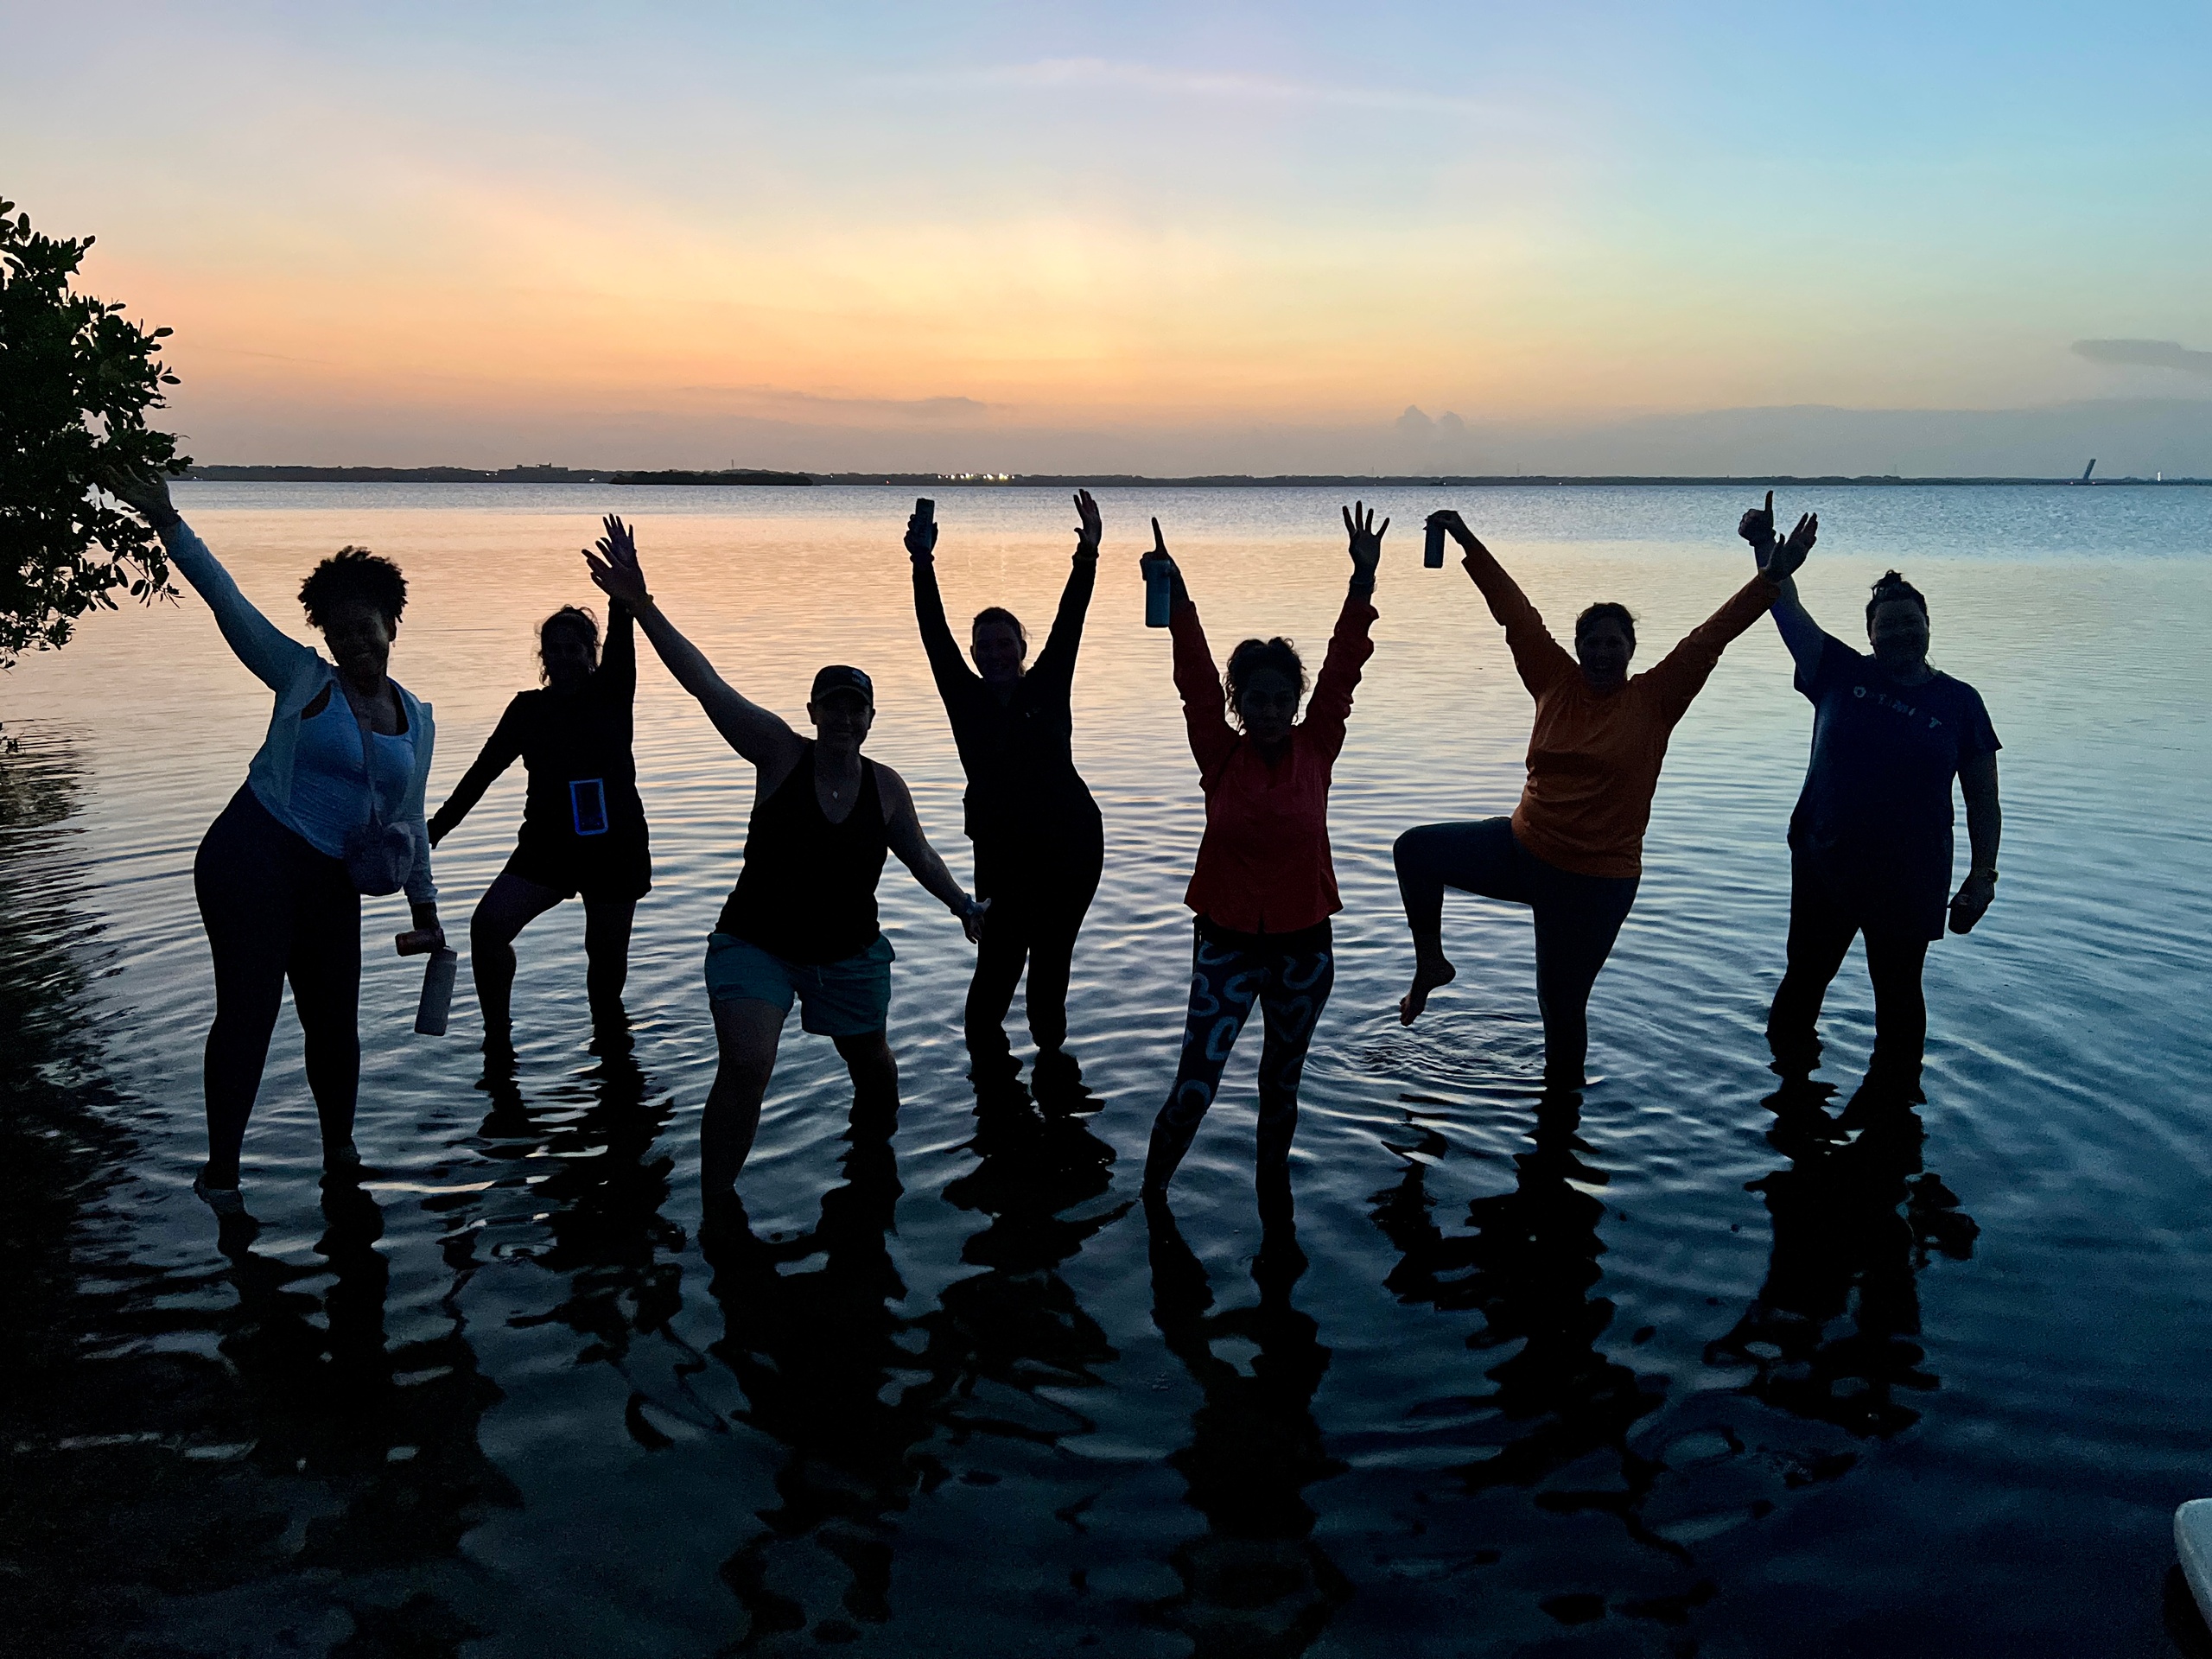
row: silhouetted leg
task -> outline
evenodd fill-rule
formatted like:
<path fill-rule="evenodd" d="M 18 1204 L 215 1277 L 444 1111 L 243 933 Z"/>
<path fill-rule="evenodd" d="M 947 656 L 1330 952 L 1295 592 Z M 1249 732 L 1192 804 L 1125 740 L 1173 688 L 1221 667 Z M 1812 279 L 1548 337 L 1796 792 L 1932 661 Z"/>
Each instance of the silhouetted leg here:
<path fill-rule="evenodd" d="M 283 843 L 286 832 L 242 790 L 207 832 L 196 854 L 194 869 L 195 894 L 213 959 L 217 1011 L 207 1039 L 204 1059 L 204 1090 L 209 1149 L 204 1179 L 216 1187 L 236 1185 L 243 1135 L 253 1107 L 280 1005 L 294 923 L 293 881 Z"/>
<path fill-rule="evenodd" d="M 634 917 L 635 901 L 587 898 L 585 901 L 588 999 L 594 1027 L 611 1034 L 626 1027 L 627 1020 L 622 1000 L 627 976 L 629 948 Z"/>
<path fill-rule="evenodd" d="M 1928 1023 L 1922 975 L 1929 941 L 1878 930 L 1866 935 L 1867 961 L 1874 995 L 1876 1036 L 1868 1077 L 1914 1098 L 1917 1094 Z"/>
<path fill-rule="evenodd" d="M 1256 1000 L 1265 969 L 1263 961 L 1233 949 L 1211 944 L 1201 936 L 1196 939 L 1184 1046 L 1177 1076 L 1152 1129 L 1144 1179 L 1147 1187 L 1162 1187 L 1172 1179 L 1213 1100 L 1226 1059 Z"/>
<path fill-rule="evenodd" d="M 1412 987 L 1401 1004 L 1401 1022 L 1410 1025 L 1424 1009 L 1430 991 L 1456 977 L 1456 970 L 1444 954 L 1441 942 L 1443 893 L 1447 887 L 1507 902 L 1529 904 L 1530 897 L 1510 817 L 1422 825 L 1402 834 L 1394 846 L 1394 861 L 1417 958 Z"/>
<path fill-rule="evenodd" d="M 895 1114 L 898 1103 L 899 1069 L 884 1030 L 859 1035 L 834 1037 L 832 1040 L 845 1062 L 855 1087 L 855 1121 L 887 1110 Z"/>
<path fill-rule="evenodd" d="M 773 1066 L 786 1010 L 764 1000 L 731 998 L 712 1001 L 719 1056 L 718 1069 L 703 1109 L 701 1128 L 701 1178 L 702 1188 L 709 1196 L 725 1192 L 741 1169 L 757 1135 L 762 1101 Z"/>
<path fill-rule="evenodd" d="M 1262 1189 L 1278 1171 L 1287 1181 L 1287 1161 L 1297 1123 L 1299 1088 L 1313 1037 L 1333 984 L 1333 949 L 1325 949 L 1279 957 L 1271 963 L 1261 993 L 1264 1038 L 1257 1078 L 1259 1109 L 1257 1129 L 1258 1165 Z"/>
<path fill-rule="evenodd" d="M 1100 866 L 1093 858 L 1055 890 L 1039 896 L 1032 937 L 1025 1010 L 1031 1034 L 1042 1056 L 1064 1049 L 1067 1033 L 1067 1000 L 1075 944 L 1099 881 Z"/>
<path fill-rule="evenodd" d="M 511 995 L 517 965 L 512 943 L 531 921 L 563 901 L 560 893 L 504 870 L 488 888 L 473 914 L 470 925 L 471 963 L 488 1047 L 508 1045 L 511 1038 Z"/>
<path fill-rule="evenodd" d="M 1031 949 L 1027 916 L 1019 900 L 1001 893 L 987 913 L 965 1007 L 965 1038 L 972 1057 L 980 1064 L 1003 1060 L 1010 1050 L 1003 1027 Z"/>
<path fill-rule="evenodd" d="M 1800 861 L 1794 861 L 1785 974 L 1770 1006 L 1766 1034 L 1777 1062 L 1787 1071 L 1809 1071 L 1818 1065 L 1821 1051 L 1816 1026 L 1827 988 L 1838 972 L 1859 930 L 1855 920 L 1828 895 L 1817 874 Z"/>
<path fill-rule="evenodd" d="M 336 861 L 326 860 L 312 878 L 299 882 L 288 976 L 304 1037 L 305 1070 L 317 1110 L 327 1168 L 356 1163 L 352 1140 L 358 1092 L 360 1056 L 358 1022 L 361 953 L 359 897 Z"/>
<path fill-rule="evenodd" d="M 1583 1087 L 1588 1046 L 1587 1001 L 1634 899 L 1637 880 L 1583 876 L 1544 867 L 1535 873 L 1535 933 L 1538 1001 L 1545 1033 L 1545 1082 L 1548 1088 L 1573 1090 Z"/>

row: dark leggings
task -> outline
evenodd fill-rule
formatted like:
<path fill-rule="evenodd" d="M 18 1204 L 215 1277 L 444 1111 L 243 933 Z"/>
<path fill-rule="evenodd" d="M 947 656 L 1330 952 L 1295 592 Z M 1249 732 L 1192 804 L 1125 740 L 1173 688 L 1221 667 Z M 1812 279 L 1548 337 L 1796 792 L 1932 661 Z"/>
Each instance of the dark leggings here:
<path fill-rule="evenodd" d="M 1912 928 L 1876 921 L 1870 926 L 1815 865 L 1794 857 L 1786 972 L 1771 1006 L 1768 1023 L 1769 1043 L 1785 1068 L 1812 1069 L 1820 1058 L 1817 1022 L 1827 989 L 1840 969 L 1855 936 L 1865 932 L 1867 965 L 1874 995 L 1876 1039 L 1868 1077 L 1909 1090 L 1917 1089 L 1928 1021 L 1921 977 L 1929 940 Z"/>
<path fill-rule="evenodd" d="M 1510 817 L 1422 825 L 1401 835 L 1393 850 L 1402 899 L 1418 955 L 1424 958 L 1441 957 L 1442 897 L 1446 887 L 1533 908 L 1537 989 L 1545 1038 L 1547 1084 L 1579 1089 L 1583 1084 L 1588 1043 L 1586 1009 L 1590 993 L 1635 899 L 1639 879 L 1590 876 L 1562 870 L 1530 854 L 1514 834 Z"/>
<path fill-rule="evenodd" d="M 979 845 L 976 855 L 978 897 L 991 900 L 965 1008 L 966 1038 L 972 1052 L 1005 1053 L 1007 1046 L 1003 1026 L 1027 967 L 1026 1013 L 1030 1033 L 1040 1053 L 1061 1050 L 1068 1034 L 1066 1005 L 1075 944 L 1100 880 L 1103 848 L 1096 844 L 1066 848 L 1065 866 L 1055 868 L 998 856 Z"/>
<path fill-rule="evenodd" d="M 1229 1056 L 1256 1001 L 1262 1009 L 1264 1038 L 1257 1078 L 1259 1163 L 1263 1174 L 1286 1164 L 1296 1126 L 1298 1091 L 1311 1039 L 1334 982 L 1333 947 L 1329 924 L 1270 940 L 1267 936 L 1208 935 L 1201 920 L 1195 942 L 1185 1035 L 1177 1077 L 1153 1128 L 1145 1178 L 1147 1185 L 1161 1185 L 1174 1173 L 1214 1099 Z"/>
<path fill-rule="evenodd" d="M 326 1147 L 351 1138 L 360 1066 L 357 1014 L 361 965 L 359 899 L 341 861 L 323 855 L 280 823 L 243 786 L 202 839 L 194 867 L 195 893 L 213 957 L 217 1013 L 206 1043 L 204 1082 L 209 1146 L 207 1177 L 218 1185 L 235 1183 L 244 1131 L 255 1102 L 287 978 L 305 1038 L 306 1070 Z"/>

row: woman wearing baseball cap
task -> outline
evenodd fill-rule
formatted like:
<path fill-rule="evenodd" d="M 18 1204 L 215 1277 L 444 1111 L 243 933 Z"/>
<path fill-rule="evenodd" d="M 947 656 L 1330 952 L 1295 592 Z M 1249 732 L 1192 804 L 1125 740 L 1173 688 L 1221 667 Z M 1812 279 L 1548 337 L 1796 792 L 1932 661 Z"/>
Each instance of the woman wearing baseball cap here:
<path fill-rule="evenodd" d="M 894 855 L 959 918 L 970 941 L 979 938 L 984 907 L 962 889 L 922 832 L 907 786 L 896 772 L 860 755 L 874 715 L 872 681 L 857 667 L 826 666 L 815 674 L 807 709 L 817 734 L 804 739 L 779 716 L 741 696 L 666 618 L 647 591 L 632 532 L 615 517 L 607 518 L 606 536 L 585 556 L 594 583 L 630 608 L 671 674 L 695 697 L 733 748 L 757 767 L 758 788 L 741 874 L 709 938 L 705 971 L 721 1059 L 701 1122 L 701 1181 L 710 1195 L 728 1188 L 750 1153 L 785 1017 L 798 1001 L 804 1030 L 830 1037 L 850 1070 L 859 1103 L 896 1104 L 897 1066 L 886 1037 L 893 949 L 880 931 L 874 893 L 887 852 Z"/>

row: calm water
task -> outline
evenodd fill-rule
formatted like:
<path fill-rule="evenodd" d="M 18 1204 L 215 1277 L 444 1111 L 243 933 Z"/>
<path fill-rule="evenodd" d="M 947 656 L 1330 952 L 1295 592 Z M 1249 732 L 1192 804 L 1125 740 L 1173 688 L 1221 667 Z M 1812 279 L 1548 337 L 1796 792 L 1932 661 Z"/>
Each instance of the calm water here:
<path fill-rule="evenodd" d="M 1807 602 L 1846 636 L 1870 579 L 1898 563 L 1931 594 L 1937 662 L 1980 687 L 2005 742 L 2005 882 L 1982 929 L 1931 954 L 1929 1102 L 1913 1123 L 1831 1141 L 1775 1117 L 1759 1027 L 1782 962 L 1788 819 L 1809 725 L 1770 627 L 1738 645 L 1675 737 L 1647 844 L 1644 888 L 1592 1004 L 1592 1084 L 1576 1117 L 1535 1110 L 1540 1048 L 1524 915 L 1455 898 L 1446 938 L 1462 975 L 1410 1033 L 1393 1016 L 1410 964 L 1388 852 L 1407 824 L 1510 810 L 1529 717 L 1497 633 L 1462 574 L 1419 568 L 1420 497 L 1393 495 L 1374 658 L 1336 781 L 1339 979 L 1306 1075 L 1296 1175 L 1303 1275 L 1264 1258 L 1250 1186 L 1252 1035 L 1174 1192 L 1179 1235 L 1147 1236 L 1135 1176 L 1177 1048 L 1189 941 L 1179 896 L 1202 823 L 1160 634 L 1139 627 L 1143 515 L 1162 516 L 1217 645 L 1256 630 L 1323 642 L 1346 570 L 1332 494 L 1107 492 L 1108 558 L 1077 684 L 1077 756 L 1107 815 L 1109 864 L 1077 961 L 1071 1034 L 1096 1111 L 976 1099 L 957 1029 L 971 955 L 951 921 L 893 866 L 884 885 L 904 1099 L 894 1136 L 852 1128 L 834 1052 L 791 1027 L 734 1233 L 699 1239 L 695 1124 L 715 1055 L 698 971 L 703 935 L 735 872 L 752 779 L 648 656 L 638 755 L 658 863 L 632 952 L 633 1059 L 589 1055 L 576 906 L 522 939 L 516 1084 L 483 1088 L 466 974 L 449 1039 L 411 1034 L 418 967 L 388 954 L 402 908 L 371 901 L 360 1146 L 382 1178 L 326 1211 L 295 1025 L 280 1024 L 245 1165 L 257 1237 L 225 1241 L 189 1192 L 212 984 L 188 880 L 195 842 L 242 777 L 268 708 L 198 603 L 106 617 L 0 684 L 3 979 L 12 1032 L 6 1179 L 22 1343 L 5 1532 L 22 1650 L 231 1653 L 704 1655 L 722 1650 L 1134 1654 L 2151 1654 L 2205 1649 L 2168 1581 L 2171 1507 L 2212 1491 L 2204 1033 L 2212 493 L 2190 490 L 1827 490 Z M 437 800 L 531 670 L 530 623 L 588 591 L 575 552 L 608 504 L 635 517 L 657 594 L 740 689 L 796 719 L 813 666 L 847 659 L 877 677 L 875 753 L 913 781 L 925 825 L 964 879 L 957 763 L 913 632 L 897 492 L 194 486 L 182 505 L 249 594 L 288 626 L 308 564 L 349 540 L 400 559 L 414 591 L 394 670 L 438 709 Z M 1740 491 L 1470 492 L 1459 503 L 1554 621 L 1593 596 L 1629 600 L 1652 659 L 1741 580 Z M 1071 510 L 1057 493 L 947 492 L 939 570 L 954 613 L 1003 601 L 1040 629 L 1065 573 Z M 507 855 L 523 792 L 518 767 L 439 855 L 454 929 Z M 1847 1097 L 1872 1035 L 1857 956 L 1831 998 L 1829 1078 Z"/>

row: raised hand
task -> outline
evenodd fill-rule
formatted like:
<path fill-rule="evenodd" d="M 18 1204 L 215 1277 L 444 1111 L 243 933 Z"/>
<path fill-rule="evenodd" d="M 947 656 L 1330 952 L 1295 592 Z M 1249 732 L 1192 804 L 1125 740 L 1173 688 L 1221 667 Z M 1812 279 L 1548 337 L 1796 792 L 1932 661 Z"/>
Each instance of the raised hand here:
<path fill-rule="evenodd" d="M 1458 509 L 1440 509 L 1428 516 L 1427 523 L 1441 523 L 1448 534 L 1466 551 L 1484 550 Z"/>
<path fill-rule="evenodd" d="M 933 517 L 926 518 L 918 512 L 910 514 L 904 539 L 904 544 L 912 560 L 917 563 L 932 559 L 938 536 L 938 527 Z"/>
<path fill-rule="evenodd" d="M 1357 501 L 1351 507 L 1341 509 L 1348 534 L 1355 580 L 1371 587 L 1379 562 L 1382 538 L 1391 522 L 1386 518 L 1377 528 L 1374 512 Z"/>
<path fill-rule="evenodd" d="M 1766 554 L 1775 544 L 1773 504 L 1773 491 L 1766 492 L 1764 506 L 1748 509 L 1738 521 L 1738 534 L 1750 543 L 1759 557 L 1761 567 L 1764 568 Z"/>
<path fill-rule="evenodd" d="M 137 474 L 117 470 L 100 479 L 100 486 L 141 516 L 150 526 L 159 529 L 180 518 L 172 503 L 167 479 L 160 474 Z"/>
<path fill-rule="evenodd" d="M 1803 514 L 1785 541 L 1777 546 L 1771 541 L 1771 524 L 1769 528 L 1770 541 L 1760 552 L 1760 569 L 1770 580 L 1779 582 L 1789 579 L 1802 566 L 1817 540 L 1818 524 L 1817 514 Z"/>
<path fill-rule="evenodd" d="M 1077 490 L 1072 498 L 1080 520 L 1074 531 L 1077 538 L 1077 556 L 1095 559 L 1099 556 L 1103 531 L 1103 519 L 1094 499 L 1087 490 Z"/>
<path fill-rule="evenodd" d="M 1166 561 L 1173 569 L 1174 563 L 1172 555 L 1166 545 L 1159 520 L 1154 517 L 1150 521 L 1154 540 L 1153 548 L 1140 554 L 1140 567 L 1148 574 L 1150 565 L 1156 561 Z"/>
<path fill-rule="evenodd" d="M 592 581 L 603 592 L 636 610 L 649 603 L 651 599 L 639 560 L 634 535 L 618 516 L 609 515 L 603 520 L 606 532 L 594 548 L 582 550 Z"/>

